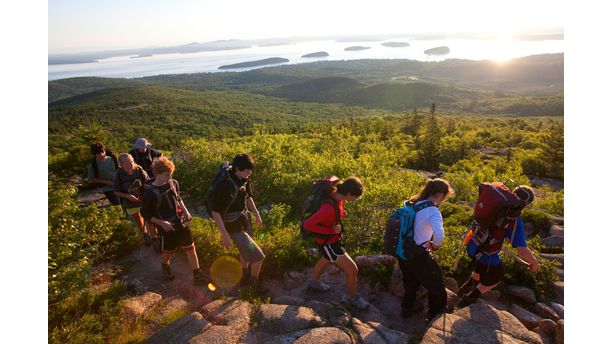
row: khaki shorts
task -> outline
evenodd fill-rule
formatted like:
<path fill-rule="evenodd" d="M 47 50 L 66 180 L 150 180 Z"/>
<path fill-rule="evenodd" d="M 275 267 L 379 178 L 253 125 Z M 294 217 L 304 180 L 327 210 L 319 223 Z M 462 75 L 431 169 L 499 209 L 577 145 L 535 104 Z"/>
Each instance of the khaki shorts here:
<path fill-rule="evenodd" d="M 242 258 L 249 263 L 253 263 L 257 262 L 262 261 L 265 257 L 264 253 L 251 237 L 251 236 L 244 231 L 228 233 L 234 242 L 239 251 Z"/>

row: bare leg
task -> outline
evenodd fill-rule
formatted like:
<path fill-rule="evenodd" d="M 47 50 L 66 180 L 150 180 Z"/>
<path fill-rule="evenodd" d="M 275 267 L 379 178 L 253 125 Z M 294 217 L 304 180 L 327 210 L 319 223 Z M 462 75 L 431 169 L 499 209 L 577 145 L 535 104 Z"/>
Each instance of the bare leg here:
<path fill-rule="evenodd" d="M 346 275 L 346 286 L 347 290 L 351 295 L 355 295 L 357 292 L 356 282 L 357 282 L 358 267 L 357 266 L 350 256 L 349 257 L 348 253 L 338 257 L 336 263 L 339 267 L 345 271 Z"/>
<path fill-rule="evenodd" d="M 185 248 L 184 250 L 189 264 L 193 270 L 199 269 L 200 268 L 199 263 L 198 257 L 197 257 L 195 245 L 193 245 L 189 248 Z"/>
<path fill-rule="evenodd" d="M 331 263 L 330 261 L 324 258 L 320 258 L 318 262 L 315 264 L 312 275 L 312 279 L 313 281 L 317 281 L 319 280 L 321 275 L 325 270 Z"/>
<path fill-rule="evenodd" d="M 251 276 L 252 278 L 257 279 L 262 266 L 263 260 L 256 262 L 250 264 L 251 272 L 250 270 Z"/>
<path fill-rule="evenodd" d="M 140 214 L 139 212 L 138 212 L 133 215 L 133 216 L 138 227 L 143 234 L 147 234 L 147 230 L 145 226 L 144 219 Z"/>
<path fill-rule="evenodd" d="M 162 263 L 168 265 L 169 265 L 170 261 L 174 254 L 175 253 L 168 253 L 162 252 Z"/>

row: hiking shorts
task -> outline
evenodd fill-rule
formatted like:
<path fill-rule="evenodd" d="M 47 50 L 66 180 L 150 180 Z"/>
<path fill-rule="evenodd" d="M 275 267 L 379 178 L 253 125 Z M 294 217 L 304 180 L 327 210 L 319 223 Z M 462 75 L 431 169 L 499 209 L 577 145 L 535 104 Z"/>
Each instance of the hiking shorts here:
<path fill-rule="evenodd" d="M 481 276 L 479 281 L 482 285 L 487 286 L 491 286 L 495 285 L 500 282 L 504 279 L 504 271 L 503 264 L 494 265 L 490 265 L 479 262 L 476 262 L 475 270 L 473 270 Z"/>
<path fill-rule="evenodd" d="M 158 233 L 161 234 L 161 251 L 164 253 L 174 253 L 180 247 L 186 249 L 191 247 L 194 245 L 191 231 L 189 227 L 183 227 L 182 229 L 171 232 L 167 232 L 162 229 L 158 229 Z"/>
<path fill-rule="evenodd" d="M 332 262 L 336 262 L 337 258 L 341 256 L 345 255 L 346 252 L 342 246 L 341 241 L 336 241 L 336 242 L 319 246 L 319 250 L 322 256 L 326 259 Z"/>
<path fill-rule="evenodd" d="M 241 256 L 245 261 L 249 263 L 253 263 L 261 261 L 265 258 L 265 256 L 262 250 L 256 243 L 249 234 L 244 231 L 240 231 L 238 232 L 232 232 L 228 233 L 239 251 Z"/>

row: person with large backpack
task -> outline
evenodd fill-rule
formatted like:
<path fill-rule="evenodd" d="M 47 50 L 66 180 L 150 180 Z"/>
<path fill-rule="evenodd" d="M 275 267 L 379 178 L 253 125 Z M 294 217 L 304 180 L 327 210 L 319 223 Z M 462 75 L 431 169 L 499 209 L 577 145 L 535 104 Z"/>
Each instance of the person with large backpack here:
<path fill-rule="evenodd" d="M 396 226 L 400 229 L 395 252 L 402 275 L 405 292 L 402 302 L 401 317 L 407 318 L 421 311 L 422 307 L 415 304 L 417 290 L 421 284 L 427 289 L 428 299 L 428 309 L 427 320 L 429 321 L 445 310 L 447 302 L 447 296 L 442 272 L 436 260 L 432 257 L 431 252 L 438 249 L 442 244 L 445 237 L 442 215 L 437 206 L 454 195 L 454 190 L 446 180 L 438 178 L 428 180 L 423 188 L 418 194 L 414 195 L 400 208 L 393 213 L 387 225 L 388 229 Z"/>
<path fill-rule="evenodd" d="M 92 158 L 88 166 L 88 182 L 97 184 L 99 191 L 103 193 L 112 205 L 120 205 L 121 203 L 118 197 L 115 195 L 113 187 L 113 181 L 116 171 L 119 167 L 117 159 L 110 150 L 105 147 L 104 144 L 98 142 L 91 144 L 90 148 L 92 156 Z"/>
<path fill-rule="evenodd" d="M 347 215 L 344 209 L 344 203 L 353 201 L 361 197 L 364 191 L 364 185 L 358 177 L 351 177 L 341 183 L 337 177 L 331 176 L 314 182 L 310 196 L 305 202 L 302 212 L 302 221 L 301 230 L 304 237 L 314 238 L 314 242 L 318 246 L 321 257 L 314 266 L 311 278 L 307 282 L 307 289 L 319 292 L 324 292 L 330 290 L 330 286 L 320 280 L 322 273 L 333 263 L 346 272 L 346 288 L 349 294 L 344 296 L 342 301 L 362 310 L 369 308 L 369 303 L 360 296 L 357 290 L 358 267 L 354 261 L 344 249 L 342 243 L 342 236 L 343 230 L 342 219 Z"/>
<path fill-rule="evenodd" d="M 146 246 L 150 246 L 152 242 L 151 236 L 147 231 L 143 218 L 140 213 L 140 210 L 142 205 L 141 201 L 144 193 L 144 186 L 150 178 L 141 166 L 136 165 L 131 155 L 127 153 L 123 153 L 119 155 L 118 160 L 120 167 L 117 171 L 113 180 L 113 188 L 117 196 L 120 197 L 127 215 L 133 216 L 136 223 L 143 235 Z"/>
<path fill-rule="evenodd" d="M 152 148 L 151 142 L 148 142 L 146 138 L 138 138 L 129 153 L 133 158 L 136 164 L 142 167 L 150 176 L 154 175 L 151 167 L 154 160 L 158 158 L 163 156 L 163 154 L 157 150 Z"/>
<path fill-rule="evenodd" d="M 475 220 L 464 241 L 468 255 L 472 260 L 474 270 L 470 278 L 462 285 L 457 294 L 461 299 L 458 304 L 459 309 L 477 301 L 480 296 L 496 287 L 504 279 L 504 270 L 500 254 L 505 240 L 508 240 L 517 251 L 531 272 L 536 272 L 538 268 L 537 260 L 527 246 L 523 222 L 520 216 L 522 209 L 534 200 L 533 190 L 528 186 L 522 185 L 515 188 L 512 192 L 500 182 L 482 184 L 479 188 L 479 195 L 474 214 Z"/>
<path fill-rule="evenodd" d="M 175 279 L 169 265 L 171 259 L 179 247 L 185 252 L 187 260 L 193 271 L 193 283 L 208 285 L 211 281 L 210 276 L 201 270 L 189 225 L 191 216 L 179 194 L 179 183 L 171 177 L 176 166 L 166 157 L 161 157 L 153 163 L 152 168 L 155 178 L 153 182 L 146 184 L 141 209 L 142 216 L 156 226 L 161 238 L 161 266 L 164 279 L 169 280 Z"/>
<path fill-rule="evenodd" d="M 262 226 L 262 220 L 253 199 L 253 193 L 251 187 L 250 178 L 255 167 L 255 160 L 249 154 L 237 154 L 231 164 L 223 164 L 214 184 L 213 189 L 207 201 L 207 205 L 210 217 L 214 220 L 221 233 L 223 246 L 227 248 L 231 247 L 233 241 L 240 254 L 240 261 L 242 268 L 242 277 L 239 285 L 251 285 L 260 293 L 264 291 L 259 275 L 265 255 L 262 250 L 253 239 L 253 231 L 251 221 L 251 212 L 255 217 L 256 226 Z"/>

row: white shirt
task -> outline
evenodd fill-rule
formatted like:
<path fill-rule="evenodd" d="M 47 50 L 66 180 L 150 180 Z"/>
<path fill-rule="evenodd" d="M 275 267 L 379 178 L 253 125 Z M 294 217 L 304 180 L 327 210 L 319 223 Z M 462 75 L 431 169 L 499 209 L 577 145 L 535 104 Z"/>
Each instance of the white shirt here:
<path fill-rule="evenodd" d="M 415 234 L 414 235 L 415 244 L 421 245 L 426 242 L 432 240 L 434 246 L 440 246 L 445 238 L 442 215 L 437 207 L 432 206 L 423 209 L 416 213 L 414 227 Z M 415 204 L 419 204 L 426 201 L 422 200 Z"/>

